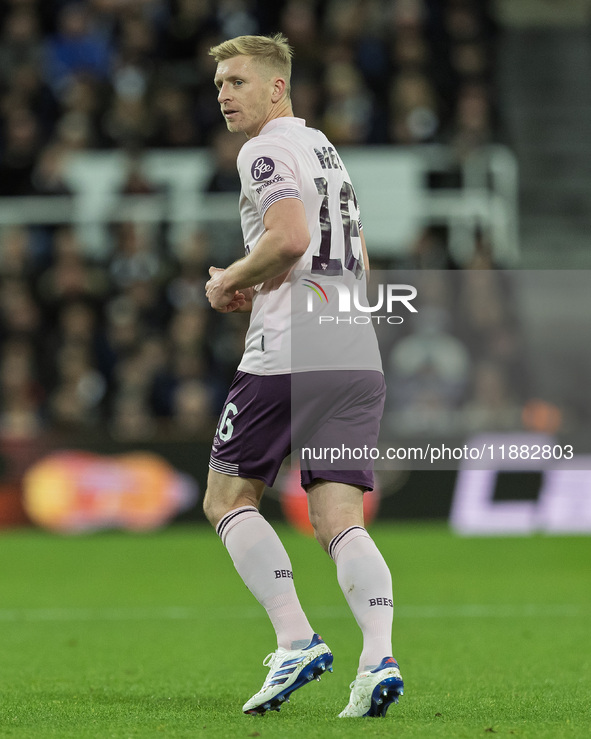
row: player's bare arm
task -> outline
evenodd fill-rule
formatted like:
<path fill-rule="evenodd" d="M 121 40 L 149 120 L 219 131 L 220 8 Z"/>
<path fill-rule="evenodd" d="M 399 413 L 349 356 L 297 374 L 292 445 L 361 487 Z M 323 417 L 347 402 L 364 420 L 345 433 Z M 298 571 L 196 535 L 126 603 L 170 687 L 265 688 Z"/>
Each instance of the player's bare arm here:
<path fill-rule="evenodd" d="M 225 270 L 214 269 L 212 276 L 206 285 L 206 295 L 212 307 L 222 313 L 244 308 L 247 297 L 245 290 L 253 286 L 283 275 L 293 267 L 305 252 L 310 242 L 310 238 L 304 206 L 300 200 L 293 198 L 285 198 L 274 203 L 267 211 L 264 218 L 265 232 L 255 247 L 248 255 L 232 264 Z"/>

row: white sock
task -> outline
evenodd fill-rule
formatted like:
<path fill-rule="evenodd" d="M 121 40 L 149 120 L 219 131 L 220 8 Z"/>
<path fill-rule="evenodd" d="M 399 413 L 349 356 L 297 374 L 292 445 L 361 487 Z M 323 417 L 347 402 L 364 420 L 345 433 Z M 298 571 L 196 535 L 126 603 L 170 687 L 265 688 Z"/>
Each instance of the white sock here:
<path fill-rule="evenodd" d="M 328 552 L 336 563 L 338 582 L 363 634 L 363 650 L 361 654 L 358 668 L 360 672 L 376 667 L 384 657 L 392 655 L 392 628 L 393 614 L 392 583 L 390 571 L 382 555 L 365 529 L 357 525 L 343 531 L 332 539 L 329 545 Z"/>
<path fill-rule="evenodd" d="M 236 569 L 247 587 L 267 612 L 276 632 L 278 646 L 289 649 L 305 647 L 312 638 L 314 633 L 302 609 L 294 587 L 292 568 L 288 555 L 275 531 L 254 506 L 246 506 L 229 511 L 220 521 L 216 530 L 232 559 Z"/>

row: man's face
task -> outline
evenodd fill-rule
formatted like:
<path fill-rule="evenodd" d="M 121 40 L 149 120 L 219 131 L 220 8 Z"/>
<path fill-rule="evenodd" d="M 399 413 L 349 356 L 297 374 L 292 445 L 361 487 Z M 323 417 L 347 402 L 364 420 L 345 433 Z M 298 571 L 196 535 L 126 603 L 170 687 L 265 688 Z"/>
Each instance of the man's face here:
<path fill-rule="evenodd" d="M 229 131 L 234 132 L 244 132 L 248 138 L 256 136 L 268 119 L 272 105 L 272 97 L 274 89 L 274 79 L 270 76 L 265 75 L 264 69 L 255 62 L 251 56 L 237 56 L 220 62 L 217 67 L 214 82 L 219 91 L 218 100 Z"/>

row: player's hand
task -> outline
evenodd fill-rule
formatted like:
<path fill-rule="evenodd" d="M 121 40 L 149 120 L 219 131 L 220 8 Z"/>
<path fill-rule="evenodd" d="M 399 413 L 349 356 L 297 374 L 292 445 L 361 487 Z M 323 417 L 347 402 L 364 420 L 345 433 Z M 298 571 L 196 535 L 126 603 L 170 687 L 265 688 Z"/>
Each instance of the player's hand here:
<path fill-rule="evenodd" d="M 247 301 L 244 293 L 237 290 L 229 290 L 223 286 L 223 277 L 224 269 L 211 266 L 208 270 L 211 278 L 206 284 L 206 296 L 212 307 L 219 312 L 226 313 L 238 310 L 244 306 Z"/>

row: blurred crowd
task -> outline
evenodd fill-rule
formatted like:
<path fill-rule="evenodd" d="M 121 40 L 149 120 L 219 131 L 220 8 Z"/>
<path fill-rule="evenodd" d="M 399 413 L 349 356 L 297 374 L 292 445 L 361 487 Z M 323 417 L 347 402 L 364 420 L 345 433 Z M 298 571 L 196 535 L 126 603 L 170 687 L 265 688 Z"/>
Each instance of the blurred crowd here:
<path fill-rule="evenodd" d="M 115 250 L 108 262 L 94 262 L 85 257 L 76 229 L 68 225 L 55 229 L 47 250 L 46 233 L 17 226 L 4 231 L 0 245 L 0 433 L 16 436 L 34 435 L 47 427 L 69 432 L 107 428 L 113 439 L 145 441 L 164 433 L 167 438 L 208 436 L 242 351 L 247 319 L 245 315 L 222 316 L 208 309 L 204 289 L 210 252 L 207 234 L 197 230 L 185 236 L 174 255 L 154 244 L 154 231 L 139 224 L 122 223 L 114 229 Z"/>
<path fill-rule="evenodd" d="M 294 48 L 293 99 L 296 115 L 323 129 L 335 144 L 410 143 L 441 141 L 467 148 L 495 139 L 494 80 L 495 26 L 485 0 L 203 0 L 4 0 L 0 7 L 0 98 L 2 169 L 0 184 L 4 196 L 51 190 L 46 178 L 66 149 L 125 147 L 186 147 L 210 145 L 221 122 L 212 83 L 215 65 L 207 50 L 217 41 L 240 34 L 284 31 Z"/>
<path fill-rule="evenodd" d="M 324 130 L 336 145 L 447 143 L 461 155 L 499 138 L 494 85 L 496 27 L 483 0 L 103 0 L 5 0 L 0 6 L 0 197 L 70 194 L 64 170 L 70 156 L 89 150 L 121 150 L 128 154 L 130 166 L 123 193 L 148 194 L 158 190 L 134 165 L 146 149 L 210 148 L 218 165 L 206 187 L 211 192 L 235 192 L 239 186 L 235 170 L 236 142 L 223 127 L 212 81 L 215 65 L 207 50 L 222 39 L 242 34 L 284 31 L 295 50 L 292 93 L 295 114 Z M 215 247 L 215 235 L 200 227 L 171 237 L 166 226 L 123 222 L 109 227 L 110 251 L 102 260 L 91 254 L 81 231 L 67 224 L 56 227 L 6 226 L 0 232 L 0 436 L 27 437 L 51 428 L 74 432 L 107 431 L 115 439 L 139 441 L 155 438 L 209 438 L 227 388 L 242 351 L 247 317 L 215 315 L 205 303 L 203 287 Z M 441 233 L 428 229 L 410 250 L 411 267 L 454 268 Z M 494 361 L 480 364 L 473 391 L 495 393 Z M 412 351 L 393 350 L 389 362 L 394 376 L 408 372 Z M 473 268 L 495 267 L 485 242 L 475 244 Z M 464 378 L 463 401 L 470 399 L 464 365 L 456 356 L 457 377 Z M 500 348 L 511 338 L 499 335 Z"/>

